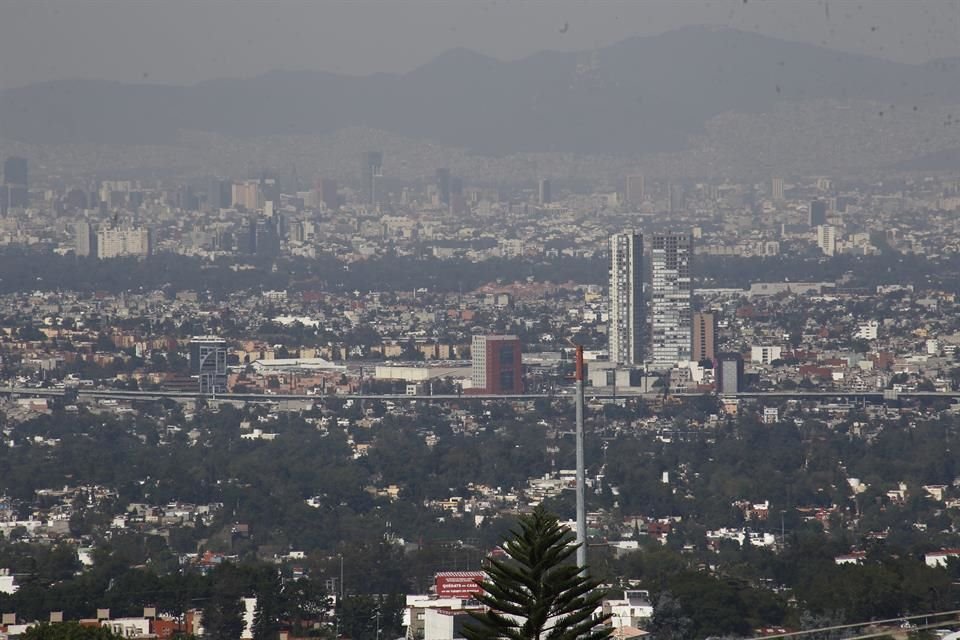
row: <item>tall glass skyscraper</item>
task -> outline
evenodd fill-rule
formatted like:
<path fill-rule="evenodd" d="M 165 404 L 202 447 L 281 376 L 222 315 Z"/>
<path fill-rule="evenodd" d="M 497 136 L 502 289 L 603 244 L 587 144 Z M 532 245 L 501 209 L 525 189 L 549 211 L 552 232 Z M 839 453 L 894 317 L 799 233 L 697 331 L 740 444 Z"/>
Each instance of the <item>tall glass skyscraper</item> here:
<path fill-rule="evenodd" d="M 639 233 L 631 231 L 612 235 L 609 240 L 610 270 L 608 321 L 609 359 L 618 364 L 629 365 L 642 364 L 644 355 L 643 351 L 645 328 L 642 269 L 643 261 L 643 236 Z"/>
<path fill-rule="evenodd" d="M 692 330 L 692 310 L 691 306 L 692 290 L 691 265 L 693 250 L 692 234 L 672 234 L 655 234 L 652 239 L 651 260 L 652 300 L 651 309 L 652 315 L 651 366 L 656 369 L 670 369 L 678 362 L 691 360 Z"/>
<path fill-rule="evenodd" d="M 382 177 L 382 170 L 383 156 L 382 152 L 369 151 L 361 154 L 361 196 L 364 204 L 373 205 L 377 204 L 377 178 Z"/>

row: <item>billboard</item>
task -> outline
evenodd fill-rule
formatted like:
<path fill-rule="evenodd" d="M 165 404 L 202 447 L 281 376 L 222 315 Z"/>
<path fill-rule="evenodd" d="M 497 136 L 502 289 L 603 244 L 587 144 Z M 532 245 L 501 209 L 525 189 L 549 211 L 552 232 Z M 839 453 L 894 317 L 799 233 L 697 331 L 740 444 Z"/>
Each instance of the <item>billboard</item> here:
<path fill-rule="evenodd" d="M 459 572 L 440 572 L 435 575 L 435 588 L 437 596 L 443 598 L 460 598 L 464 599 L 471 598 L 482 591 L 480 584 L 486 576 L 483 571 L 461 571 Z"/>

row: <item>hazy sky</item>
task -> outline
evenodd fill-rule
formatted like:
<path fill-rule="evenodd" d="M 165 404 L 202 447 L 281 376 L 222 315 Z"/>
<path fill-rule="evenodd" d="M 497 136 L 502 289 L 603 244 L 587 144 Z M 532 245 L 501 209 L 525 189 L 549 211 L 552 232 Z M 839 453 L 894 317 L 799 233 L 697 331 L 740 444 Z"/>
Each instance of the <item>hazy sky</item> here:
<path fill-rule="evenodd" d="M 449 48 L 463 46 L 503 59 L 515 59 L 543 49 L 583 49 L 610 44 L 631 36 L 655 34 L 686 25 L 721 25 L 908 62 L 919 62 L 938 57 L 960 56 L 960 4 L 955 0 L 853 0 L 631 0 L 627 2 L 551 0 L 434 0 L 351 0 L 347 2 L 292 0 L 231 1 L 217 0 L 129 0 L 115 3 L 95 0 L 0 0 L 0 88 L 53 79 L 80 77 L 187 84 L 214 77 L 255 75 L 273 69 L 318 69 L 357 74 L 409 70 Z"/>

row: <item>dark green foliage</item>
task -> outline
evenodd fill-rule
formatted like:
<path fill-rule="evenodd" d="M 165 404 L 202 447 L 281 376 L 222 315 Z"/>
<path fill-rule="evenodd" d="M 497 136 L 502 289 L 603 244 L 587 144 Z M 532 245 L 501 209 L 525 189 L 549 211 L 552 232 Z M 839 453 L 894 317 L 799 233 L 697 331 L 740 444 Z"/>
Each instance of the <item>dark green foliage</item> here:
<path fill-rule="evenodd" d="M 340 629 L 343 635 L 350 638 L 365 639 L 371 638 L 375 640 L 386 638 L 395 637 L 402 632 L 401 622 L 404 603 L 404 597 L 400 595 L 391 596 L 353 595 L 344 598 L 342 608 L 340 612 Z"/>
<path fill-rule="evenodd" d="M 284 607 L 282 602 L 280 578 L 276 571 L 270 567 L 265 567 L 258 572 L 254 589 L 257 602 L 252 629 L 254 640 L 275 640 L 278 636 L 281 615 Z"/>
<path fill-rule="evenodd" d="M 243 604 L 239 598 L 250 595 L 247 578 L 242 570 L 232 564 L 223 564 L 214 571 L 214 587 L 210 598 L 203 609 L 203 622 L 206 637 L 212 640 L 234 640 L 239 637 L 244 628 L 243 615 Z"/>
<path fill-rule="evenodd" d="M 123 636 L 114 633 L 106 627 L 87 627 L 75 622 L 65 622 L 56 624 L 44 623 L 29 628 L 19 637 L 23 640 L 122 640 Z"/>
<path fill-rule="evenodd" d="M 285 610 L 295 636 L 303 635 L 306 621 L 324 621 L 329 615 L 332 608 L 332 602 L 320 581 L 301 578 L 283 585 L 282 596 Z"/>
<path fill-rule="evenodd" d="M 488 578 L 482 584 L 484 592 L 477 599 L 490 609 L 482 613 L 471 612 L 472 621 L 464 625 L 464 636 L 469 640 L 489 640 L 506 637 L 515 640 L 573 640 L 577 638 L 597 640 L 610 636 L 613 628 L 599 627 L 606 618 L 593 615 L 605 593 L 597 589 L 599 581 L 581 575 L 579 568 L 568 561 L 577 549 L 573 534 L 541 506 L 537 506 L 531 514 L 520 518 L 518 531 L 514 531 L 503 546 L 508 557 L 504 559 L 490 558 L 486 570 Z"/>
<path fill-rule="evenodd" d="M 662 592 L 656 602 L 654 612 L 649 627 L 649 631 L 654 634 L 657 640 L 685 640 L 691 637 L 690 633 L 694 625 L 693 620 L 684 613 L 681 603 L 668 592 Z"/>

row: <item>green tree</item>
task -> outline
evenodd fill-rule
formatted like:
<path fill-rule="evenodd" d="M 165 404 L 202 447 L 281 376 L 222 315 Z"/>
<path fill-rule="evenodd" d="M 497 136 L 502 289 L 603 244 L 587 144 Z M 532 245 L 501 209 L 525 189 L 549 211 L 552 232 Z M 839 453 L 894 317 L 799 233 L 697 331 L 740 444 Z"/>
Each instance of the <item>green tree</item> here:
<path fill-rule="evenodd" d="M 216 568 L 212 575 L 214 585 L 212 594 L 203 610 L 203 620 L 206 637 L 212 640 L 234 640 L 240 636 L 244 627 L 243 614 L 244 606 L 240 598 L 249 583 L 249 576 L 241 569 L 231 564 L 226 563 Z"/>
<path fill-rule="evenodd" d="M 114 633 L 107 627 L 87 627 L 75 622 L 57 623 L 58 624 L 43 623 L 30 627 L 20 637 L 24 640 L 122 640 L 123 636 Z"/>
<path fill-rule="evenodd" d="M 540 505 L 532 513 L 519 519 L 519 530 L 513 530 L 503 546 L 508 556 L 504 559 L 490 558 L 486 568 L 487 579 L 482 583 L 483 592 L 477 598 L 490 609 L 482 613 L 470 613 L 472 621 L 464 625 L 463 635 L 469 640 L 492 640 L 496 638 L 508 638 L 512 640 L 573 640 L 577 638 L 600 640 L 612 634 L 612 628 L 601 625 L 609 616 L 595 616 L 594 612 L 605 594 L 597 588 L 599 581 L 581 574 L 579 567 L 568 561 L 577 549 L 573 534 Z"/>
<path fill-rule="evenodd" d="M 694 624 L 692 619 L 683 612 L 681 603 L 668 592 L 662 592 L 657 600 L 653 616 L 650 623 L 649 629 L 658 640 L 681 640 L 689 637 Z"/>
<path fill-rule="evenodd" d="M 281 588 L 279 576 L 272 567 L 268 567 L 257 576 L 255 591 L 257 602 L 252 629 L 254 640 L 273 640 L 278 636 L 279 626 L 279 619 L 281 611 Z"/>

